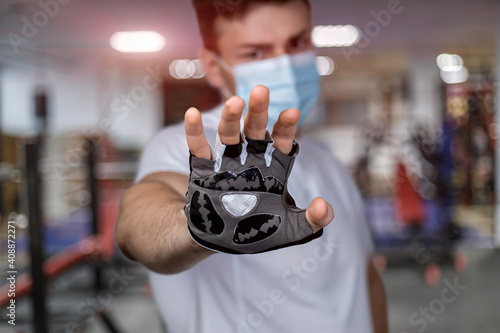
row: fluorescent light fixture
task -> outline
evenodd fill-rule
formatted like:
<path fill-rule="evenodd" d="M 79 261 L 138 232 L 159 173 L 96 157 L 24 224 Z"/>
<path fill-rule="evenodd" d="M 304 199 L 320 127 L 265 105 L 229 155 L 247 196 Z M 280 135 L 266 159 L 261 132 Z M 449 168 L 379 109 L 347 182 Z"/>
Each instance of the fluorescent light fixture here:
<path fill-rule="evenodd" d="M 192 60 L 186 59 L 177 59 L 172 61 L 169 67 L 169 71 L 171 76 L 176 79 L 187 79 L 191 78 L 198 79 L 204 77 L 205 73 L 202 66 L 201 60 L 197 59 Z"/>
<path fill-rule="evenodd" d="M 438 56 L 436 60 L 437 65 L 441 71 L 448 72 L 456 72 L 462 70 L 463 66 L 463 60 L 459 55 L 455 54 L 451 54 L 443 53 Z"/>
<path fill-rule="evenodd" d="M 318 71 L 318 73 L 322 76 L 326 76 L 332 74 L 335 68 L 334 60 L 327 56 L 317 56 L 316 59 L 316 64 Z"/>
<path fill-rule="evenodd" d="M 464 82 L 468 80 L 469 74 L 469 73 L 466 67 L 462 67 L 460 70 L 456 71 L 445 71 L 441 70 L 440 75 L 443 81 L 448 84 L 455 84 Z"/>
<path fill-rule="evenodd" d="M 360 37 L 360 32 L 358 28 L 352 25 L 338 25 L 334 26 L 330 25 L 322 26 L 324 25 L 319 25 L 314 28 L 312 34 L 312 38 L 313 44 L 317 47 L 346 47 L 351 46 L 355 44 L 359 41 Z"/>
<path fill-rule="evenodd" d="M 120 52 L 127 53 L 146 53 L 157 52 L 164 48 L 165 44 L 165 40 L 163 36 L 157 32 L 153 31 L 121 31 L 113 34 L 110 39 L 110 43 L 111 47 Z"/>

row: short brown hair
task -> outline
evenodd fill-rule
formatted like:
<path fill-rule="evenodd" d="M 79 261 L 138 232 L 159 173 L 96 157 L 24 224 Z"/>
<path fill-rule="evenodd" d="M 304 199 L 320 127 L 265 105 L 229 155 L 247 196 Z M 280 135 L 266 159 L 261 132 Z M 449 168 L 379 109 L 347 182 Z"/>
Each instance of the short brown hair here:
<path fill-rule="evenodd" d="M 216 50 L 216 39 L 214 25 L 215 20 L 219 17 L 230 20 L 233 19 L 243 18 L 252 4 L 266 4 L 273 3 L 284 4 L 293 0 L 193 0 L 193 5 L 196 12 L 200 31 L 204 45 L 207 49 Z M 306 4 L 309 9 L 310 7 L 309 0 L 301 0 Z"/>

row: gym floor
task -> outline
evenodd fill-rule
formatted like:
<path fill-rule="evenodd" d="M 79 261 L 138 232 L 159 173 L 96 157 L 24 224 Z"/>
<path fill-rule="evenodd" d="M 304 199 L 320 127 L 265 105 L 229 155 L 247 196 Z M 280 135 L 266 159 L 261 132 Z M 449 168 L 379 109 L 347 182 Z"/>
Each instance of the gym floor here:
<path fill-rule="evenodd" d="M 390 326 L 390 332 L 395 333 L 431 332 L 442 333 L 500 333 L 500 285 L 500 251 L 487 249 L 466 250 L 469 265 L 465 272 L 457 273 L 452 266 L 442 266 L 439 283 L 433 287 L 426 286 L 423 269 L 417 264 L 390 264 L 382 275 L 387 291 Z M 118 282 L 108 286 L 104 285 L 100 293 L 91 292 L 93 272 L 90 266 L 84 265 L 60 277 L 50 285 L 50 296 L 48 304 L 51 315 L 51 332 L 75 332 L 77 327 L 84 327 L 84 332 L 93 333 L 109 333 L 100 310 L 105 309 L 108 318 L 116 325 L 120 332 L 133 333 L 139 332 L 158 333 L 164 332 L 161 321 L 147 286 L 147 274 L 141 266 L 123 262 L 114 266 L 104 268 L 103 281 L 111 281 L 114 277 Z M 6 323 L 4 309 L 1 313 L 0 331 L 6 333 L 32 332 L 29 322 L 31 314 L 29 299 L 21 299 L 18 303 L 15 329 Z"/>

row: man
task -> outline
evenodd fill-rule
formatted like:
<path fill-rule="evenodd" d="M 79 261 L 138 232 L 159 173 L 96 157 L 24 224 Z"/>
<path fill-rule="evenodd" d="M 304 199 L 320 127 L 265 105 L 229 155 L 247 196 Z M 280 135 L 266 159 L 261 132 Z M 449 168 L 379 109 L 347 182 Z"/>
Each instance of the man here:
<path fill-rule="evenodd" d="M 288 180 L 288 189 L 298 207 L 308 209 L 300 212 L 314 239 L 306 243 L 264 252 L 259 249 L 247 255 L 216 253 L 211 249 L 225 249 L 224 245 L 198 239 L 194 242 L 192 221 L 187 219 L 192 202 L 185 200 L 186 193 L 193 185 L 190 181 L 189 151 L 195 160 L 216 164 L 220 157 L 217 147 L 229 147 L 246 141 L 266 139 L 266 129 L 272 130 L 273 148 L 284 156 L 293 153 L 297 122 L 310 110 L 315 98 L 315 72 L 305 73 L 300 66 L 310 66 L 311 52 L 311 9 L 307 0 L 244 0 L 225 2 L 206 0 L 194 0 L 204 44 L 200 54 L 209 82 L 228 98 L 224 105 L 202 115 L 195 107 L 186 111 L 184 124 L 168 127 L 154 137 L 143 152 L 136 183 L 123 196 L 116 231 L 117 243 L 127 257 L 141 262 L 151 271 L 150 278 L 156 300 L 169 332 L 387 332 L 385 295 L 381 281 L 370 262 L 373 246 L 365 220 L 361 199 L 348 173 L 325 149 L 304 135 L 296 138 L 301 149 Z M 293 107 L 279 114 L 279 107 L 287 103 L 287 95 Z M 210 147 L 216 140 L 220 140 L 214 151 Z M 240 120 L 244 114 L 242 134 Z M 262 84 L 250 89 L 254 82 Z M 294 90 L 296 95 L 285 93 Z"/>

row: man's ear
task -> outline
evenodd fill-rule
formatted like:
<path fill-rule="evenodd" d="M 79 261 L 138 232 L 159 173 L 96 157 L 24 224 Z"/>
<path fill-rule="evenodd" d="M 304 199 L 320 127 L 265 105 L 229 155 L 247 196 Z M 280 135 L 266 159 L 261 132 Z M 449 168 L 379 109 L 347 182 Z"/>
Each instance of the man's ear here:
<path fill-rule="evenodd" d="M 222 71 L 224 70 L 221 67 L 217 62 L 213 53 L 209 50 L 205 48 L 199 49 L 199 57 L 203 65 L 205 72 L 206 77 L 210 84 L 216 88 L 221 89 L 225 87 L 225 83 Z"/>

